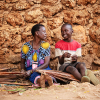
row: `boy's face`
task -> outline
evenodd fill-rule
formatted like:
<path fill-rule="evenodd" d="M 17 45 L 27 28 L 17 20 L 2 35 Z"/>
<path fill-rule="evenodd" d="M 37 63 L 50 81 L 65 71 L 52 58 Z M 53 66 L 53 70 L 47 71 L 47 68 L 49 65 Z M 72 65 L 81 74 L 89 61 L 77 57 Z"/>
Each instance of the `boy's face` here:
<path fill-rule="evenodd" d="M 64 25 L 63 27 L 62 25 L 61 31 L 62 37 L 66 40 L 67 39 L 71 39 L 71 36 L 73 31 L 69 25 Z"/>

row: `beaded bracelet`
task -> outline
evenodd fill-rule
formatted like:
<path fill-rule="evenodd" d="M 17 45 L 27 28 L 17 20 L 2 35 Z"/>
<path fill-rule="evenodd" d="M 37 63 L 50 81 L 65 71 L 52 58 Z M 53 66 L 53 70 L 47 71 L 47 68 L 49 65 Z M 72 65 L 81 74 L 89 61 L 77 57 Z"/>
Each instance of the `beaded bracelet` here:
<path fill-rule="evenodd" d="M 32 69 L 31 71 L 31 75 L 33 73 Z"/>
<path fill-rule="evenodd" d="M 21 71 L 26 71 L 23 69 L 21 69 Z"/>

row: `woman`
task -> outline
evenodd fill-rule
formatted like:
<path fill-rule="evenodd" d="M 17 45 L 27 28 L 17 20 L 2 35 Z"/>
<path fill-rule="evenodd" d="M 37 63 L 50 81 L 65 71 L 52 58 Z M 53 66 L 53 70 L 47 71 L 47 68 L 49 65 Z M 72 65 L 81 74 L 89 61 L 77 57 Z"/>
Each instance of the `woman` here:
<path fill-rule="evenodd" d="M 40 73 L 35 72 L 36 70 L 41 69 L 51 70 L 49 66 L 48 66 L 50 59 L 50 46 L 48 42 L 42 41 L 46 39 L 46 30 L 44 26 L 45 25 L 40 24 L 37 24 L 33 26 L 31 32 L 34 37 L 35 38 L 31 41 L 27 42 L 22 46 L 21 53 L 21 69 L 23 70 L 21 70 L 24 74 L 25 77 L 29 77 L 29 80 L 33 83 L 37 85 L 37 84 L 41 86 L 41 87 L 45 87 L 45 80 L 47 80 L 49 85 L 52 85 L 53 81 L 52 79 L 54 79 L 55 83 L 56 81 L 55 79 L 50 77 L 51 76 L 45 75 L 45 76 L 40 74 Z"/>

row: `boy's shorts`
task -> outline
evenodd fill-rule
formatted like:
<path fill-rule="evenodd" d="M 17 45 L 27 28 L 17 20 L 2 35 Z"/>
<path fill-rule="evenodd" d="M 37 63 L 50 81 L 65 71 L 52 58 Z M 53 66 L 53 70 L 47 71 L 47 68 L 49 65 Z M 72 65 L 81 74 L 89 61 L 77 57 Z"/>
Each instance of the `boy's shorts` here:
<path fill-rule="evenodd" d="M 69 66 L 76 67 L 77 64 L 81 62 L 76 62 L 74 63 L 65 63 L 59 67 L 59 71 L 66 72 L 66 68 Z"/>

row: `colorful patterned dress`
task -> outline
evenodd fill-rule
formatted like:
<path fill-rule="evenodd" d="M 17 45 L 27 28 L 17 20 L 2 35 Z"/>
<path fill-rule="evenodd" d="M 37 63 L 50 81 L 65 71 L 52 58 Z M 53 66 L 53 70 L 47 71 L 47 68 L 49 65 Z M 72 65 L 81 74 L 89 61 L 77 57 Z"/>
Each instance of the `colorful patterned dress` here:
<path fill-rule="evenodd" d="M 46 56 L 50 56 L 50 46 L 48 42 L 46 42 L 42 41 L 40 46 L 38 50 L 34 50 L 30 44 L 30 42 L 25 42 L 27 43 L 23 44 L 21 51 L 21 58 L 26 59 L 25 64 L 26 71 L 27 70 L 31 70 L 32 68 L 32 60 L 34 62 L 38 62 L 38 67 L 42 65 L 43 63 L 44 65 L 44 61 Z M 32 73 L 30 77 L 29 78 L 29 79 L 31 82 L 36 84 L 37 79 L 40 78 L 40 73 L 35 72 L 33 73 Z M 51 70 L 49 66 L 45 69 L 47 70 Z"/>

